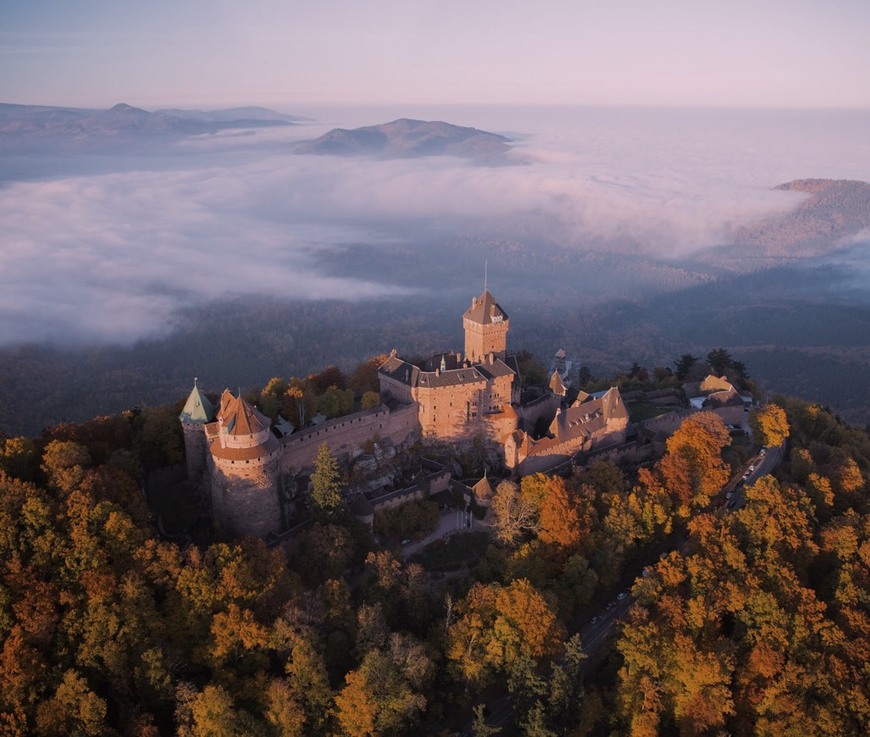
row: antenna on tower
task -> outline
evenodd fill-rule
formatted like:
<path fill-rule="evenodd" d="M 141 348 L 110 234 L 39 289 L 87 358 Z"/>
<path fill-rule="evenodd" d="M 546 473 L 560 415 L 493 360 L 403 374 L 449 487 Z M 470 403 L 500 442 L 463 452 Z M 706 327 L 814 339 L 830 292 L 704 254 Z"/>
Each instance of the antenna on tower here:
<path fill-rule="evenodd" d="M 487 289 L 487 279 L 488 263 L 488 259 L 485 259 L 485 263 L 484 282 L 484 290 L 486 293 Z"/>

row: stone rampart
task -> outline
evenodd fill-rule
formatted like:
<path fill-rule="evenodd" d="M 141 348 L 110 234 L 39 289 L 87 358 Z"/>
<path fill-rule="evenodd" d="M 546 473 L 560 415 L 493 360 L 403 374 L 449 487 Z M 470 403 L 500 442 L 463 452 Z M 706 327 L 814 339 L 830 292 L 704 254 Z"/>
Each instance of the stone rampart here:
<path fill-rule="evenodd" d="M 281 472 L 288 474 L 294 474 L 313 467 L 317 450 L 325 441 L 335 457 L 349 456 L 374 437 L 388 438 L 396 445 L 402 444 L 418 431 L 417 405 L 405 405 L 393 410 L 383 406 L 344 416 L 290 435 L 282 439 L 279 453 Z"/>

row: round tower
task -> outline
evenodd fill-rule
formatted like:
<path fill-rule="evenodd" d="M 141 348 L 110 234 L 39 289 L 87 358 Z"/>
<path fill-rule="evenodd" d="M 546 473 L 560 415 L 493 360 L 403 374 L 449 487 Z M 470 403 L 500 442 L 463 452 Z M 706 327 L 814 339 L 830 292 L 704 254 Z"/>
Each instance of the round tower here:
<path fill-rule="evenodd" d="M 196 481 L 201 478 L 206 468 L 206 462 L 207 440 L 204 426 L 214 420 L 215 408 L 199 389 L 195 378 L 193 388 L 179 417 L 182 425 L 185 449 L 185 454 L 188 480 Z"/>
<path fill-rule="evenodd" d="M 224 390 L 217 414 L 216 432 L 210 432 L 211 483 L 212 507 L 215 524 L 232 534 L 265 537 L 270 532 L 279 532 L 282 526 L 282 514 L 277 485 L 279 444 L 270 427 L 270 420 L 241 398 L 233 396 L 229 390 Z"/>

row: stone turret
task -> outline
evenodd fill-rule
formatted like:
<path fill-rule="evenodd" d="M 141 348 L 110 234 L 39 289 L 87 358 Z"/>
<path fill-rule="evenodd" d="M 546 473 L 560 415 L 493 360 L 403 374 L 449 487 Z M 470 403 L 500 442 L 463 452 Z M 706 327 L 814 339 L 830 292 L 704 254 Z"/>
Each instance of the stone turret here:
<path fill-rule="evenodd" d="M 212 422 L 215 416 L 215 408 L 199 389 L 195 378 L 193 388 L 179 417 L 183 429 L 187 474 L 189 480 L 194 481 L 199 480 L 204 472 L 206 467 L 207 438 L 205 432 L 205 425 Z"/>

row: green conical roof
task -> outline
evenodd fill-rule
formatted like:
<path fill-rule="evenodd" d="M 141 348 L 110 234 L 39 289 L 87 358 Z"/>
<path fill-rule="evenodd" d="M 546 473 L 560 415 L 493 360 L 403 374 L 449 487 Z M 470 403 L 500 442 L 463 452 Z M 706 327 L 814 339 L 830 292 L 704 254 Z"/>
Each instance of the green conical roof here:
<path fill-rule="evenodd" d="M 215 408 L 199 389 L 196 383 L 189 396 L 179 417 L 180 420 L 185 423 L 208 423 L 214 420 L 215 412 Z"/>

